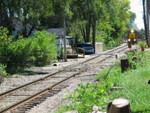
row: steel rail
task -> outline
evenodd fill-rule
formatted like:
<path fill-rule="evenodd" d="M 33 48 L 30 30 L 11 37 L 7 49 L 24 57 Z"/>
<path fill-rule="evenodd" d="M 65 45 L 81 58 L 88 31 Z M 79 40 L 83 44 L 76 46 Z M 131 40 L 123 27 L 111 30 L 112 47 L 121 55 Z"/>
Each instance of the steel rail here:
<path fill-rule="evenodd" d="M 23 85 L 15 88 L 7 91 L 3 93 L 0 94 L 0 99 L 4 97 L 6 95 L 8 95 L 16 91 L 25 87 L 29 87 L 31 85 L 43 80 L 57 74 L 67 70 L 64 69 L 62 70 L 58 70 L 60 71 L 55 72 L 44 77 L 33 81 Z M 82 64 L 83 64 L 94 59 L 100 57 L 98 56 L 102 56 L 100 55 L 102 54 L 95 56 L 94 57 L 86 60 L 82 62 L 80 62 L 77 64 L 72 64 L 68 66 L 64 67 L 65 68 L 66 68 L 78 65 L 79 63 Z M 116 50 L 120 47 L 117 47 L 113 49 L 108 51 L 109 52 L 105 52 L 108 53 Z M 123 47 L 127 47 L 125 46 L 127 45 L 123 46 Z"/>
<path fill-rule="evenodd" d="M 13 108 L 13 110 L 15 106 L 19 106 L 19 105 L 24 103 L 25 102 L 30 101 L 32 98 L 32 100 L 36 97 L 41 95 L 45 92 L 51 90 L 52 90 L 52 88 L 56 86 L 57 85 L 58 85 L 63 82 L 66 81 L 71 78 L 77 75 L 78 75 L 87 69 L 89 68 L 87 68 L 83 70 L 74 74 L 69 77 L 66 78 L 51 86 L 41 91 L 34 95 L 19 102 L 1 111 L 0 112 L 5 113 L 7 111 L 8 111 Z M 50 74 L 50 75 L 34 81 L 30 83 L 24 85 L 17 88 L 17 90 L 35 83 L 36 82 L 43 80 L 51 76 L 61 72 L 66 70 L 62 70 L 57 72 L 56 72 L 52 74 Z M 109 56 L 99 61 L 100 62 L 101 62 L 107 59 L 113 55 L 109 55 Z M 14 91 L 16 90 L 14 89 L 12 90 L 9 91 L 11 92 L 8 91 L 9 94 L 13 92 Z M 125 46 L 122 46 L 126 48 L 124 48 L 119 51 L 121 51 L 125 49 L 127 48 Z M 91 59 L 94 59 L 98 57 L 99 56 L 101 55 L 99 55 Z M 6 92 L 1 95 L 3 95 L 7 94 L 7 92 Z M 106 52 L 108 53 L 114 51 L 113 49 L 112 51 Z M 82 64 L 86 62 L 85 61 L 83 62 L 82 63 Z M 90 59 L 86 60 L 89 61 L 90 61 Z M 71 66 L 66 66 L 69 67 Z M 115 50 L 117 50 L 116 48 Z"/>

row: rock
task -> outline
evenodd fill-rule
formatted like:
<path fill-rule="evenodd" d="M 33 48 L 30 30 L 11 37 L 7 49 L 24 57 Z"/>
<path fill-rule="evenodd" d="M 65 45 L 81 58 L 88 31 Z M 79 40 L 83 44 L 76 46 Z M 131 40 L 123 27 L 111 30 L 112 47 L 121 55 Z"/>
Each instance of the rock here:
<path fill-rule="evenodd" d="M 93 107 L 93 111 L 100 111 L 101 109 L 101 108 L 95 105 Z"/>
<path fill-rule="evenodd" d="M 72 111 L 68 111 L 64 113 L 78 113 L 78 111 L 74 110 Z"/>
<path fill-rule="evenodd" d="M 54 63 L 53 66 L 60 66 L 62 64 L 60 63 Z"/>

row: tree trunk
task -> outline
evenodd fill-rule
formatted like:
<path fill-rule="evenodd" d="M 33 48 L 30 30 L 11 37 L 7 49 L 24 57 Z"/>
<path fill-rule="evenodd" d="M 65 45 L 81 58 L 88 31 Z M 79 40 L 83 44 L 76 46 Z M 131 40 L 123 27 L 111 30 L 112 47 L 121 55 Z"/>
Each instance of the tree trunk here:
<path fill-rule="evenodd" d="M 85 42 L 90 42 L 90 34 L 91 28 L 90 30 L 91 26 L 91 17 L 89 15 L 88 21 L 86 27 L 86 38 Z"/>
<path fill-rule="evenodd" d="M 92 35 L 92 42 L 94 49 L 94 54 L 95 52 L 95 46 L 96 34 L 96 21 L 97 20 L 93 19 L 92 30 L 93 30 Z"/>
<path fill-rule="evenodd" d="M 28 38 L 32 33 L 33 29 L 34 30 L 35 27 L 34 24 L 27 35 Z"/>
<path fill-rule="evenodd" d="M 86 31 L 83 27 L 81 30 L 81 31 L 84 41 L 86 40 Z"/>
<path fill-rule="evenodd" d="M 148 45 L 150 48 L 150 26 L 149 28 L 150 24 L 150 6 L 149 8 L 150 4 L 150 1 L 148 0 L 147 1 L 147 6 L 146 4 L 147 10 L 147 33 Z"/>
<path fill-rule="evenodd" d="M 145 33 L 147 44 L 148 45 L 149 45 L 148 42 L 148 38 L 147 34 L 148 30 L 147 32 L 147 26 L 146 13 L 145 0 L 143 0 L 143 8 L 144 16 L 143 14 L 144 20 Z"/>
<path fill-rule="evenodd" d="M 131 113 L 130 106 L 130 105 L 129 101 L 123 98 L 118 98 L 112 101 L 112 102 L 108 104 L 107 111 L 107 113 Z"/>

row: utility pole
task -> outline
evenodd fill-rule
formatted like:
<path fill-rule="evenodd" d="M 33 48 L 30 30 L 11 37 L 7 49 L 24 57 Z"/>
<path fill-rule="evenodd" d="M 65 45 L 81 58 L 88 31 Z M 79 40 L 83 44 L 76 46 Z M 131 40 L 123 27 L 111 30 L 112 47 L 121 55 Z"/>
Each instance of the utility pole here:
<path fill-rule="evenodd" d="M 96 21 L 94 17 L 93 18 L 92 28 L 93 30 L 92 35 L 93 39 L 92 37 L 92 42 L 94 49 L 94 54 L 95 52 L 95 46 L 96 34 Z"/>
<path fill-rule="evenodd" d="M 147 31 L 148 41 L 148 45 L 150 48 L 150 6 L 149 8 L 150 4 L 150 1 L 148 0 L 147 1 L 147 5 L 146 3 L 147 11 Z"/>
<path fill-rule="evenodd" d="M 146 15 L 146 8 L 145 4 L 146 2 L 145 1 L 147 0 L 143 0 L 143 14 L 144 22 L 145 34 L 146 40 L 148 45 L 148 40 L 147 31 L 147 27 L 146 24 L 147 26 Z"/>
<path fill-rule="evenodd" d="M 146 40 L 149 47 L 150 47 L 150 6 L 149 8 L 150 4 L 150 1 L 148 0 L 143 0 L 143 6 L 144 16 L 144 20 L 145 32 Z"/>
<path fill-rule="evenodd" d="M 64 15 L 64 22 L 62 23 L 64 23 L 63 27 L 64 31 L 64 61 L 67 62 L 67 57 L 66 44 L 66 19 Z"/>

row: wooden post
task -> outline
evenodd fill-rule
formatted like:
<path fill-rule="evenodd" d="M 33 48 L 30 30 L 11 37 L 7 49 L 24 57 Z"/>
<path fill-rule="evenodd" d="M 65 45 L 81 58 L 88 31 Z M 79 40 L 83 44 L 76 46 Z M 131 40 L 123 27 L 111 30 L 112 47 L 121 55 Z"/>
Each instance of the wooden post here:
<path fill-rule="evenodd" d="M 64 29 L 64 61 L 67 62 L 67 56 L 66 43 L 66 18 L 64 16 L 64 27 L 63 25 Z"/>
<path fill-rule="evenodd" d="M 123 98 L 118 98 L 112 101 L 112 102 L 108 104 L 107 111 L 107 113 L 131 113 L 130 104 L 128 100 Z"/>
<path fill-rule="evenodd" d="M 2 83 L 3 79 L 2 72 L 2 68 L 0 68 L 0 83 Z"/>
<path fill-rule="evenodd" d="M 122 73 L 128 69 L 129 67 L 129 63 L 128 59 L 121 59 L 121 69 Z"/>

